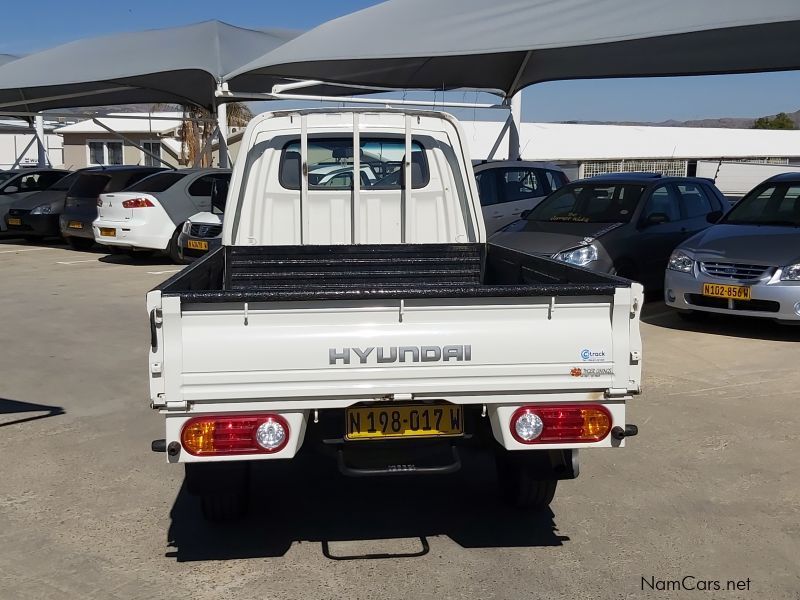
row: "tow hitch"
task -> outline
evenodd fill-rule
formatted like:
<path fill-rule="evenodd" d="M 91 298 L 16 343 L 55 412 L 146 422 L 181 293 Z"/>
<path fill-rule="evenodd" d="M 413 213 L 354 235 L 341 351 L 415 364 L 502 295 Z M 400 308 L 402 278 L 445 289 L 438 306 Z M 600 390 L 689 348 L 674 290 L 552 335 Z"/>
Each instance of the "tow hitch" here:
<path fill-rule="evenodd" d="M 611 431 L 611 437 L 617 440 L 621 440 L 627 437 L 632 437 L 638 435 L 638 426 L 631 424 L 626 424 L 624 429 L 619 426 L 615 426 Z"/>

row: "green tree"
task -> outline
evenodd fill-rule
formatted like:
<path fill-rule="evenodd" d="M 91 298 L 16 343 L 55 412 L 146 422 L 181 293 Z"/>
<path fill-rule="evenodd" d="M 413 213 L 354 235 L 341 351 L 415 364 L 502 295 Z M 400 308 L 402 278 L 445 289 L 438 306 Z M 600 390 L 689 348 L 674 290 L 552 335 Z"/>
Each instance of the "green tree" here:
<path fill-rule="evenodd" d="M 772 117 L 761 117 L 756 119 L 753 129 L 770 129 L 789 130 L 796 129 L 794 121 L 788 114 L 782 112 Z"/>

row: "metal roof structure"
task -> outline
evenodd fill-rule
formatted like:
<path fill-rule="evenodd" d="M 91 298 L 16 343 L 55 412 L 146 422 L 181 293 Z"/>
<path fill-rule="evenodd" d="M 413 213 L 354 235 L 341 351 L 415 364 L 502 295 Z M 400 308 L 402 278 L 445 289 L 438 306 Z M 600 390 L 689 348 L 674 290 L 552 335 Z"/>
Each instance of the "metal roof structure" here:
<path fill-rule="evenodd" d="M 691 75 L 800 69 L 800 2 L 793 0 L 581 0 L 443 0 L 390 0 L 323 24 L 226 75 L 232 89 L 244 91 L 267 90 L 275 76 L 401 89 L 451 89 L 464 87 L 497 90 L 508 97 L 536 82 L 584 78 Z"/>

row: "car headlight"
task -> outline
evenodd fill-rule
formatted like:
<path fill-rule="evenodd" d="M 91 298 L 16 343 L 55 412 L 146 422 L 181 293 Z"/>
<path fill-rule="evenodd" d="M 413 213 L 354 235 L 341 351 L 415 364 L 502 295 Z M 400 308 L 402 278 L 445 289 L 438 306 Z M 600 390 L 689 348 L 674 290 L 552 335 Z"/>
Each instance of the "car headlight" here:
<path fill-rule="evenodd" d="M 38 215 L 45 214 L 50 214 L 52 211 L 52 207 L 48 204 L 38 206 L 31 210 L 30 214 Z"/>
<path fill-rule="evenodd" d="M 191 222 L 187 221 L 183 223 L 182 229 L 182 233 L 186 234 L 190 234 L 191 226 Z"/>
<path fill-rule="evenodd" d="M 694 260 L 686 253 L 680 250 L 676 250 L 671 253 L 668 265 L 668 269 L 685 273 L 691 273 L 694 266 Z"/>
<path fill-rule="evenodd" d="M 554 259 L 564 262 L 579 266 L 585 266 L 598 259 L 598 248 L 593 244 L 561 252 L 553 256 Z"/>
<path fill-rule="evenodd" d="M 800 263 L 783 267 L 780 279 L 782 281 L 800 281 Z"/>

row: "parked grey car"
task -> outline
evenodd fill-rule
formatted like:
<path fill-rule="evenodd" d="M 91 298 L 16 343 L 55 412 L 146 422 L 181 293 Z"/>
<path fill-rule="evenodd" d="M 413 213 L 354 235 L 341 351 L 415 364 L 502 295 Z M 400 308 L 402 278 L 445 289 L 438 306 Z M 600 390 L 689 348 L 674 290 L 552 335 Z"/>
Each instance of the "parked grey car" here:
<path fill-rule="evenodd" d="M 16 233 L 26 238 L 36 238 L 56 236 L 60 237 L 59 220 L 60 215 L 63 211 L 65 199 L 70 188 L 82 173 L 97 169 L 90 168 L 73 172 L 59 180 L 45 190 L 28 195 L 21 199 L 14 201 L 8 208 L 8 214 L 5 220 L 10 233 Z"/>
<path fill-rule="evenodd" d="M 710 180 L 686 177 L 666 177 L 651 173 L 621 173 L 600 176 L 569 183 L 550 195 L 533 209 L 522 213 L 523 218 L 503 228 L 489 239 L 490 243 L 552 258 L 597 271 L 614 274 L 641 282 L 646 288 L 660 289 L 663 283 L 663 274 L 672 250 L 683 241 L 717 221 L 730 205 Z"/>
<path fill-rule="evenodd" d="M 21 169 L 0 171 L 0 231 L 5 231 L 7 227 L 6 216 L 11 206 L 16 202 L 31 195 L 46 189 L 69 174 L 67 170 L 47 168 Z"/>
<path fill-rule="evenodd" d="M 800 173 L 787 173 L 770 178 L 758 186 L 737 203 L 719 223 L 681 244 L 672 254 L 665 277 L 665 301 L 686 317 L 699 312 L 709 312 L 752 316 L 795 322 L 800 321 Z"/>
<path fill-rule="evenodd" d="M 92 224 L 97 216 L 97 201 L 101 193 L 120 191 L 126 188 L 147 176 L 165 169 L 156 167 L 125 166 L 101 167 L 99 170 L 82 173 L 69 190 L 65 203 L 64 210 L 59 219 L 59 228 L 61 234 L 73 248 L 80 250 L 88 249 L 95 243 Z"/>

